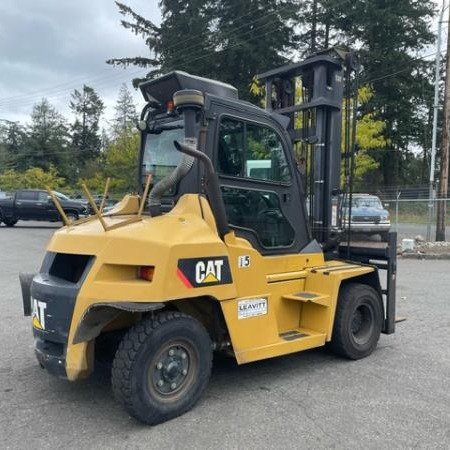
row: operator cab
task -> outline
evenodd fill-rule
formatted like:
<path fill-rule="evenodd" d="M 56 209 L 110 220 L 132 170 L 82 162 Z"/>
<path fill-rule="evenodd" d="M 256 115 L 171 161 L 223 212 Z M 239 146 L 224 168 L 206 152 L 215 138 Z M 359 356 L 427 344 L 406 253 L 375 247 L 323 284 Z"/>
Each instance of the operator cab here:
<path fill-rule="evenodd" d="M 236 88 L 230 85 L 180 72 L 173 72 L 158 79 L 141 83 L 140 88 L 147 103 L 141 118 L 142 145 L 140 159 L 140 178 L 142 187 L 148 174 L 152 174 L 155 185 L 174 171 L 182 162 L 184 155 L 176 150 L 173 141 L 188 140 L 212 160 L 218 179 L 228 225 L 237 235 L 246 239 L 262 254 L 275 254 L 298 253 L 306 248 L 311 253 L 310 238 L 303 195 L 301 191 L 302 181 L 296 163 L 290 139 L 286 129 L 289 119 L 275 113 L 271 113 L 239 99 Z M 167 212 L 184 193 L 205 193 L 205 170 L 196 159 L 181 179 L 167 188 L 161 198 L 161 212 Z M 203 105 L 190 113 L 195 123 L 188 126 L 193 130 L 186 131 L 186 112 L 174 105 L 174 95 L 179 92 L 200 93 L 203 98 Z M 320 251 L 320 246 L 313 245 L 313 250 Z"/>

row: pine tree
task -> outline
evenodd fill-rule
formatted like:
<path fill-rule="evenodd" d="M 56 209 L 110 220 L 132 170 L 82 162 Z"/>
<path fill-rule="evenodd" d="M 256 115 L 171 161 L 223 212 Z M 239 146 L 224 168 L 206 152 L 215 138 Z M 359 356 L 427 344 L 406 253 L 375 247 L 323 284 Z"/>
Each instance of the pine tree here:
<path fill-rule="evenodd" d="M 136 107 L 132 96 L 130 92 L 125 83 L 123 83 L 120 89 L 117 101 L 115 107 L 115 114 L 112 125 L 112 131 L 114 136 L 117 137 L 125 131 L 131 130 L 135 125 L 137 121 L 138 115 L 137 117 Z"/>
<path fill-rule="evenodd" d="M 23 149 L 18 155 L 16 166 L 19 170 L 35 167 L 49 170 L 51 166 L 56 167 L 61 175 L 65 176 L 69 176 L 71 171 L 71 157 L 68 127 L 67 123 L 63 116 L 57 112 L 55 108 L 44 98 L 42 101 L 34 106 L 31 116 L 31 123 L 28 127 Z"/>
<path fill-rule="evenodd" d="M 99 121 L 104 108 L 104 104 L 93 88 L 84 85 L 81 91 L 75 89 L 71 96 L 72 98 L 69 105 L 70 108 L 75 115 L 75 120 L 72 126 L 72 144 L 76 154 L 76 158 L 81 165 L 85 165 L 87 161 L 92 160 L 100 155 L 101 145 L 101 137 L 99 131 Z"/>
<path fill-rule="evenodd" d="M 151 57 L 140 57 L 118 58 L 107 60 L 108 64 L 127 66 L 132 65 L 150 69 L 145 78 L 151 78 L 176 69 L 182 70 L 200 75 L 206 75 L 205 67 L 208 67 L 208 62 L 204 61 L 199 64 L 196 57 L 190 55 L 205 55 L 213 51 L 210 41 L 209 23 L 211 18 L 210 13 L 212 4 L 201 0 L 161 0 L 160 5 L 163 18 L 161 26 L 157 26 L 150 21 L 134 12 L 130 7 L 116 1 L 120 14 L 130 19 L 121 21 L 122 26 L 135 34 L 143 37 L 150 52 Z M 142 80 L 138 79 L 133 81 L 135 85 Z"/>
<path fill-rule="evenodd" d="M 380 164 L 378 179 L 388 185 L 412 182 L 407 173 L 411 158 L 411 147 L 423 144 L 423 129 L 428 123 L 429 116 L 423 112 L 431 106 L 429 101 L 432 97 L 432 88 L 429 83 L 432 78 L 429 62 L 417 58 L 426 46 L 432 43 L 434 38 L 430 31 L 430 20 L 434 12 L 432 3 L 412 0 L 370 0 L 346 2 L 339 0 L 322 0 L 317 2 L 317 44 L 319 49 L 328 46 L 356 46 L 361 58 L 363 69 L 360 82 L 371 86 L 374 95 L 365 106 L 365 112 L 372 112 L 374 117 L 386 124 L 383 134 L 387 144 L 385 149 L 375 154 Z M 314 19 L 311 15 L 313 0 L 308 0 L 306 18 L 310 25 Z"/>
<path fill-rule="evenodd" d="M 11 168 L 17 168 L 22 169 L 26 167 L 18 167 L 18 164 L 27 163 L 18 157 L 24 150 L 24 145 L 26 134 L 23 126 L 18 122 L 8 122 L 0 125 L 0 171 L 2 171 Z"/>
<path fill-rule="evenodd" d="M 250 93 L 250 85 L 257 74 L 289 62 L 287 56 L 298 48 L 298 39 L 294 31 L 294 26 L 297 21 L 298 4 L 292 1 L 268 0 L 250 0 L 243 2 L 239 0 L 221 0 L 216 2 L 214 10 L 214 20 L 218 23 L 214 36 L 217 52 L 212 73 L 213 77 L 232 84 L 238 88 L 240 97 L 244 99 L 256 101 L 256 96 Z"/>
<path fill-rule="evenodd" d="M 161 0 L 162 22 L 159 27 L 136 13 L 129 7 L 121 3 L 116 2 L 122 15 L 130 19 L 121 21 L 122 25 L 134 33 L 143 37 L 153 56 L 148 58 L 138 57 L 111 59 L 106 63 L 124 66 L 133 65 L 150 69 L 146 78 L 151 78 L 175 69 L 183 70 L 196 75 L 215 78 L 235 85 L 239 88 L 241 98 L 252 98 L 249 88 L 253 78 L 257 73 L 286 62 L 286 55 L 296 49 L 297 40 L 293 32 L 298 6 L 294 0 L 248 0 L 244 2 L 237 0 L 213 0 L 206 2 L 199 0 Z"/>

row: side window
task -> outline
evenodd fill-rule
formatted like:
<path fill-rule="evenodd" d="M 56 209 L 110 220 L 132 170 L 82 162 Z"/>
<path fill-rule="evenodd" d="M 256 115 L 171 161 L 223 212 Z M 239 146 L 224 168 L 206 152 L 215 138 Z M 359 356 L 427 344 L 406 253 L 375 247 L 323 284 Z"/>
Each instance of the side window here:
<path fill-rule="evenodd" d="M 47 202 L 47 201 L 49 197 L 48 193 L 44 192 L 39 192 L 38 195 L 38 201 L 41 202 Z"/>
<path fill-rule="evenodd" d="M 247 177 L 278 182 L 290 182 L 291 176 L 281 142 L 276 132 L 269 128 L 251 124 L 247 124 L 247 135 L 246 174 Z"/>
<path fill-rule="evenodd" d="M 285 217 L 282 212 L 278 195 L 275 192 L 254 190 L 224 186 L 221 187 L 228 220 L 230 225 L 246 229 L 252 231 L 256 236 L 262 247 L 267 248 L 287 247 L 293 244 L 295 237 L 295 232 Z"/>
<path fill-rule="evenodd" d="M 18 200 L 33 201 L 37 201 L 38 199 L 38 192 L 34 191 L 22 191 L 17 193 L 17 198 Z"/>
<path fill-rule="evenodd" d="M 242 122 L 229 119 L 225 119 L 221 121 L 220 126 L 218 148 L 218 162 L 220 174 L 221 173 L 225 175 L 240 176 L 244 176 L 244 157 L 245 153 L 244 148 L 244 123 Z"/>
<path fill-rule="evenodd" d="M 291 176 L 281 142 L 277 133 L 269 127 L 247 123 L 231 119 L 223 119 L 220 124 L 218 148 L 218 160 L 219 172 L 224 175 L 228 175 L 252 179 L 279 182 L 290 182 Z"/>

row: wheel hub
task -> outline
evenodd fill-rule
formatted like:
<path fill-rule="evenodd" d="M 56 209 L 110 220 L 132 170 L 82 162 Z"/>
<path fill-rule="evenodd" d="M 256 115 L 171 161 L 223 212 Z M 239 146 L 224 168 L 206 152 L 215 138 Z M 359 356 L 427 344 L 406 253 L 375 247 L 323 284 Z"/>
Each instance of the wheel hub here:
<path fill-rule="evenodd" d="M 363 321 L 363 317 L 362 316 L 361 311 L 357 310 L 354 315 L 352 322 L 352 332 L 356 334 L 361 327 Z"/>
<path fill-rule="evenodd" d="M 189 372 L 190 360 L 188 351 L 183 346 L 171 346 L 160 354 L 157 360 L 153 373 L 153 384 L 156 390 L 161 394 L 166 395 L 174 393 L 180 390 L 183 386 Z"/>
<path fill-rule="evenodd" d="M 369 340 L 374 326 L 373 323 L 373 311 L 368 305 L 362 304 L 354 311 L 353 316 L 351 322 L 351 329 L 352 335 L 355 341 L 360 344 L 365 344 Z"/>

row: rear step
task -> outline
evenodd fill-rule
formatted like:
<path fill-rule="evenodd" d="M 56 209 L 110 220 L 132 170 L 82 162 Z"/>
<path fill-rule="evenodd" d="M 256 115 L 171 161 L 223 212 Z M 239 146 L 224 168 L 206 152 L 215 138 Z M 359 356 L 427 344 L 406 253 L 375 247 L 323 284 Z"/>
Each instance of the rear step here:
<path fill-rule="evenodd" d="M 330 296 L 326 294 L 323 294 L 311 292 L 300 292 L 293 294 L 287 294 L 282 296 L 283 299 L 287 300 L 305 302 L 305 303 L 309 302 L 317 304 L 323 306 L 328 307 L 330 304 Z"/>
<path fill-rule="evenodd" d="M 235 355 L 239 363 L 240 364 L 296 352 L 319 347 L 325 345 L 327 336 L 326 333 L 322 333 L 311 329 L 302 327 L 284 331 L 279 334 L 277 341 L 270 344 L 255 348 L 246 349 L 236 352 Z"/>
<path fill-rule="evenodd" d="M 279 338 L 285 341 L 290 341 L 303 340 L 307 341 L 310 340 L 325 339 L 326 335 L 327 334 L 319 332 L 308 328 L 297 328 L 290 330 L 284 331 L 279 334 Z"/>
<path fill-rule="evenodd" d="M 304 337 L 309 336 L 308 334 L 301 332 L 297 330 L 292 330 L 290 331 L 284 332 L 279 334 L 279 337 L 287 341 L 295 340 Z"/>

